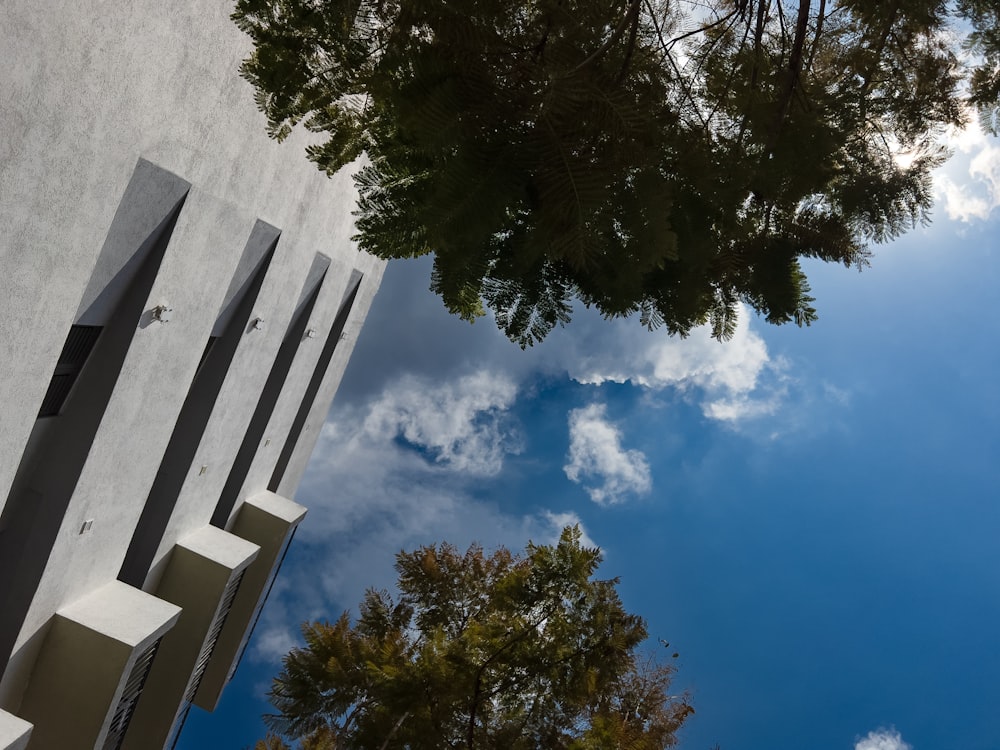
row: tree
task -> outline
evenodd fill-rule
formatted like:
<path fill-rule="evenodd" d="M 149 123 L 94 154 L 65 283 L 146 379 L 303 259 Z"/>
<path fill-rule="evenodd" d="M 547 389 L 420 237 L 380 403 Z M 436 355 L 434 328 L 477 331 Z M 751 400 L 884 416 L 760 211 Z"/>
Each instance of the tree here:
<path fill-rule="evenodd" d="M 931 202 L 930 172 L 947 157 L 938 140 L 944 126 L 961 126 L 971 105 L 993 124 L 1000 85 L 996 8 L 990 0 L 707 0 L 238 0 L 233 18 L 256 45 L 241 72 L 253 84 L 272 136 L 282 140 L 298 123 L 323 136 L 307 153 L 322 171 L 333 173 L 365 153 L 369 160 L 358 170 L 357 238 L 362 248 L 384 259 L 434 254 L 432 286 L 450 310 L 472 321 L 489 307 L 506 335 L 526 347 L 569 320 L 574 298 L 610 317 L 638 315 L 644 325 L 682 335 L 708 321 L 720 340 L 733 335 L 739 302 L 748 304 L 771 322 L 807 325 L 817 317 L 799 259 L 814 258 L 861 267 L 868 261 L 868 243 L 885 241 L 928 219 Z M 951 39 L 963 28 L 957 18 L 973 29 L 967 40 L 972 62 L 960 61 Z"/>
<path fill-rule="evenodd" d="M 501 548 L 489 556 L 475 544 L 463 554 L 446 543 L 396 555 L 399 595 L 395 599 L 384 591 L 368 590 L 354 625 L 346 612 L 335 622 L 307 622 L 302 629 L 306 645 L 289 653 L 269 695 L 279 713 L 264 718 L 279 735 L 300 739 L 303 750 L 438 750 L 442 748 L 599 750 L 604 748 L 661 749 L 675 745 L 675 733 L 692 710 L 685 698 L 667 694 L 674 668 L 637 651 L 647 634 L 643 619 L 625 611 L 616 591 L 617 580 L 592 579 L 601 559 L 600 550 L 582 547 L 579 528 L 565 528 L 557 545 L 529 545 L 522 556 Z M 275 734 L 257 744 L 257 750 L 280 750 L 289 747 Z"/>

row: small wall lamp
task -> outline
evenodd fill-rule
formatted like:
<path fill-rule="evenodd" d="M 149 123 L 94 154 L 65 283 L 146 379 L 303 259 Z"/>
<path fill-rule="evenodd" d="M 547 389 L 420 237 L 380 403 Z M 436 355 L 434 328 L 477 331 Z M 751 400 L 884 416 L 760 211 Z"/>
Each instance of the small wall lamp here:
<path fill-rule="evenodd" d="M 171 320 L 173 313 L 173 309 L 166 305 L 161 304 L 154 307 L 151 312 L 153 320 L 162 323 L 166 323 Z"/>

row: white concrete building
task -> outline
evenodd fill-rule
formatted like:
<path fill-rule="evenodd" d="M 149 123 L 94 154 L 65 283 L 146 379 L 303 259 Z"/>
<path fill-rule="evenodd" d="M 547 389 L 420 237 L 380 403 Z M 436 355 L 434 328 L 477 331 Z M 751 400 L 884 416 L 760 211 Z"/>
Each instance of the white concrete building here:
<path fill-rule="evenodd" d="M 285 548 L 305 511 L 292 498 L 382 273 L 382 262 L 358 252 L 350 241 L 354 196 L 349 174 L 329 180 L 304 159 L 302 133 L 280 145 L 268 140 L 250 88 L 236 72 L 250 44 L 229 20 L 230 3 L 218 0 L 102 0 L 5 0 L 0 6 L 0 47 L 6 60 L 0 76 L 0 749 L 169 748 L 191 704 L 212 710 L 235 665 Z"/>

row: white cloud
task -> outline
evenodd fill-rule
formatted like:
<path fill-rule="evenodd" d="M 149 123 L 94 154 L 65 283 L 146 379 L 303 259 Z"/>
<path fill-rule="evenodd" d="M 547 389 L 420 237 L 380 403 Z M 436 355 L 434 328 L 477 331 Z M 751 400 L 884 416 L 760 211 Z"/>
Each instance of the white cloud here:
<path fill-rule="evenodd" d="M 577 515 L 551 512 L 512 513 L 477 497 L 476 486 L 498 474 L 507 456 L 520 450 L 521 441 L 510 409 L 517 395 L 512 380 L 502 375 L 482 372 L 443 382 L 409 376 L 386 382 L 384 390 L 363 402 L 338 406 L 325 426 L 296 498 L 310 510 L 298 532 L 288 562 L 275 584 L 252 643 L 252 657 L 272 663 L 300 641 L 299 623 L 316 618 L 335 619 L 343 610 L 357 606 L 368 587 L 392 589 L 397 578 L 393 567 L 395 552 L 445 540 L 461 548 L 475 542 L 521 551 L 530 538 L 551 544 L 565 525 L 579 522 Z M 594 544 L 585 533 L 584 543 Z"/>
<path fill-rule="evenodd" d="M 408 376 L 399 380 L 372 405 L 363 423 L 362 434 L 366 439 L 383 440 L 398 437 L 426 451 L 436 463 L 456 471 L 480 475 L 495 475 L 501 468 L 504 454 L 518 451 L 517 436 L 504 427 L 502 416 L 515 400 L 517 388 L 505 375 L 478 372 L 444 384 L 435 384 L 425 379 Z"/>
<path fill-rule="evenodd" d="M 871 732 L 867 736 L 856 741 L 854 750 L 912 750 L 912 746 L 905 742 L 902 738 L 899 732 L 894 729 L 887 729 L 881 728 Z"/>
<path fill-rule="evenodd" d="M 287 623 L 267 623 L 264 627 L 255 629 L 253 641 L 254 645 L 254 653 L 257 658 L 268 661 L 277 662 L 295 646 L 300 645 L 295 631 Z"/>
<path fill-rule="evenodd" d="M 569 375 L 583 384 L 619 383 L 630 382 L 656 391 L 671 387 L 688 394 L 701 403 L 703 413 L 709 418 L 729 422 L 773 414 L 781 404 L 780 392 L 761 393 L 765 374 L 779 373 L 785 366 L 783 361 L 771 359 L 765 341 L 751 327 L 751 313 L 744 306 L 741 310 L 735 334 L 730 341 L 721 343 L 712 338 L 709 327 L 696 328 L 687 339 L 671 337 L 662 332 L 647 332 L 631 320 L 616 324 L 600 321 L 605 328 L 596 340 L 588 340 L 579 349 L 580 355 L 570 359 Z"/>
<path fill-rule="evenodd" d="M 936 184 L 939 194 L 943 200 L 943 207 L 948 217 L 953 220 L 969 223 L 974 219 L 981 220 L 988 219 L 992 210 L 997 204 L 994 199 L 978 194 L 967 184 L 959 184 L 946 174 L 938 178 Z"/>
<path fill-rule="evenodd" d="M 472 326 L 448 314 L 438 298 L 425 292 L 427 276 L 431 273 L 431 258 L 390 263 L 380 295 L 393 299 L 394 306 L 375 304 L 355 355 L 368 363 L 363 375 L 349 369 L 338 399 L 350 399 L 362 394 L 370 398 L 396 378 L 400 363 L 432 382 L 454 379 L 455 373 L 478 371 L 506 374 L 511 382 L 526 388 L 539 377 L 568 377 L 582 384 L 630 381 L 654 394 L 669 389 L 680 391 L 713 419 L 723 419 L 730 424 L 778 408 L 785 398 L 771 388 L 774 375 L 783 373 L 787 364 L 773 356 L 755 328 L 760 325 L 750 310 L 742 307 L 734 337 L 724 344 L 712 339 L 708 327 L 697 328 L 685 340 L 669 336 L 665 330 L 647 331 L 635 318 L 607 320 L 595 309 L 576 304 L 570 326 L 554 329 L 544 341 L 524 352 L 509 342 L 488 318 Z M 399 306 L 405 307 L 407 315 L 398 315 Z"/>
<path fill-rule="evenodd" d="M 767 398 L 753 398 L 744 392 L 733 396 L 721 398 L 706 402 L 703 406 L 703 411 L 709 418 L 731 423 L 759 417 L 770 416 L 776 413 L 780 406 L 780 394 L 773 394 Z"/>
<path fill-rule="evenodd" d="M 614 504 L 624 501 L 626 494 L 648 494 L 652 485 L 649 466 L 643 453 L 637 450 L 624 450 L 621 445 L 621 432 L 607 420 L 605 405 L 592 404 L 581 409 L 572 410 L 569 415 L 570 444 L 568 462 L 563 468 L 569 480 L 582 484 L 593 501 L 599 504 Z"/>
<path fill-rule="evenodd" d="M 1000 206 L 1000 142 L 982 130 L 973 112 L 965 129 L 950 131 L 945 141 L 957 153 L 936 176 L 935 185 L 945 211 L 950 219 L 968 223 L 974 220 L 984 221 L 990 218 L 994 210 Z"/>

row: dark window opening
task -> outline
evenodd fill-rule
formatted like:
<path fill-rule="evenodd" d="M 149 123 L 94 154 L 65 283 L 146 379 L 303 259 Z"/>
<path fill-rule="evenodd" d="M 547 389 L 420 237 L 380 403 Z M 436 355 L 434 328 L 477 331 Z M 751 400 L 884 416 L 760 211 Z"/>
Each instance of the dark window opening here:
<path fill-rule="evenodd" d="M 55 370 L 39 411 L 38 417 L 57 416 L 60 411 L 85 364 L 102 330 L 101 326 L 72 325 L 57 362 Z"/>

